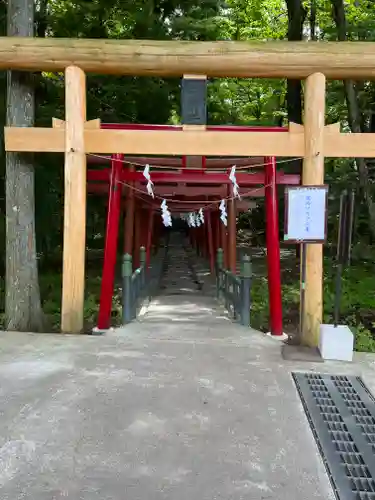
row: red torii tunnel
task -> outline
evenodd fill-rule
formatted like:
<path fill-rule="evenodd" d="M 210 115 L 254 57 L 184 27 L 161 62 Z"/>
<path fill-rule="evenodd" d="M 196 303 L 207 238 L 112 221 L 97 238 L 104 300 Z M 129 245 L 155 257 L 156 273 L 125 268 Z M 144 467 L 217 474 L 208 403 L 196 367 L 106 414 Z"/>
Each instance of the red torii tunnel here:
<path fill-rule="evenodd" d="M 199 247 L 209 259 L 211 272 L 215 272 L 215 257 L 218 248 L 223 248 L 225 265 L 231 272 L 236 273 L 237 261 L 236 234 L 236 217 L 238 212 L 244 212 L 255 206 L 253 198 L 265 196 L 266 220 L 266 232 L 270 325 L 270 331 L 274 336 L 283 334 L 278 208 L 277 185 L 300 185 L 300 175 L 287 174 L 277 169 L 275 157 L 262 158 L 150 157 L 130 157 L 123 154 L 118 154 L 108 158 L 90 154 L 87 159 L 89 164 L 108 165 L 104 168 L 87 170 L 88 192 L 93 194 L 108 195 L 108 205 L 103 270 L 98 321 L 98 329 L 103 330 L 109 328 L 110 324 L 114 286 L 121 207 L 125 209 L 124 252 L 132 255 L 135 269 L 139 266 L 139 250 L 142 245 L 146 248 L 146 262 L 149 266 L 152 246 L 156 243 L 161 227 L 160 206 L 161 198 L 167 200 L 169 210 L 173 213 L 196 211 L 203 207 L 205 215 L 205 224 L 190 231 L 192 242 Z M 155 130 L 169 130 L 173 141 L 173 131 L 184 129 L 179 125 L 101 124 L 102 129 Z M 227 131 L 274 131 L 287 132 L 288 128 L 274 127 L 205 126 L 206 130 Z M 150 166 L 155 195 L 159 199 L 153 199 L 148 195 L 143 170 L 146 165 Z M 233 199 L 232 183 L 228 175 L 232 165 L 236 165 L 236 179 L 240 188 L 241 200 Z M 228 227 L 221 224 L 218 210 L 221 199 L 227 199 Z"/>

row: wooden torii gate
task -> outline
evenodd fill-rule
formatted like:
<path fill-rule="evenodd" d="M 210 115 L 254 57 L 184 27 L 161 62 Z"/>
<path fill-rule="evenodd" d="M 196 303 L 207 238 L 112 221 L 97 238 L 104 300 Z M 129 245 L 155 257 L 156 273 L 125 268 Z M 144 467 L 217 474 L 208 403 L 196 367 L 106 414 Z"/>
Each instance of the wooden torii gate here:
<path fill-rule="evenodd" d="M 35 71 L 65 71 L 66 99 L 65 126 L 52 128 L 5 128 L 5 150 L 15 152 L 59 152 L 65 154 L 65 186 L 62 325 L 63 332 L 81 332 L 83 324 L 84 279 L 86 216 L 86 153 L 111 154 L 123 152 L 129 155 L 244 156 L 303 157 L 303 185 L 322 185 L 324 181 L 324 157 L 375 157 L 375 145 L 374 134 L 356 134 L 340 133 L 338 126 L 324 125 L 326 78 L 375 78 L 375 44 L 354 42 L 325 43 L 271 42 L 202 42 L 83 40 L 16 38 L 0 38 L 0 69 Z M 157 76 L 181 76 L 186 73 L 220 77 L 284 77 L 305 79 L 305 94 L 304 126 L 291 126 L 286 134 L 267 132 L 219 132 L 193 129 L 174 132 L 174 140 L 170 142 L 168 132 L 157 130 L 104 130 L 92 128 L 86 121 L 86 101 L 85 72 Z M 306 252 L 305 302 L 302 339 L 306 345 L 317 345 L 322 318 L 323 282 L 323 244 L 307 244 Z"/>

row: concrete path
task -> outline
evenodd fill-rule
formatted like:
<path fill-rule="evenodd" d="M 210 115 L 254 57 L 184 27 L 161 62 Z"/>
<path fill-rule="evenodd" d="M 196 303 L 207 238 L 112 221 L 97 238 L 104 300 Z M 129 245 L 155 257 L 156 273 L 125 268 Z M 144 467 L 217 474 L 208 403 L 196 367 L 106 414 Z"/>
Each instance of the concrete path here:
<path fill-rule="evenodd" d="M 1 340 L 0 367 L 0 496 L 1 500 L 36 499 L 130 500 L 253 499 L 295 500 L 333 499 L 331 488 L 290 375 L 291 369 L 360 374 L 374 391 L 374 357 L 362 365 L 332 364 L 295 364 L 281 360 L 279 343 L 262 335 L 231 325 L 199 328 L 199 322 L 172 322 L 167 325 L 151 322 L 147 324 L 135 324 L 125 331 L 102 337 L 80 337 L 51 335 L 3 334 Z"/>
<path fill-rule="evenodd" d="M 279 343 L 253 330 L 240 327 L 230 322 L 216 305 L 213 298 L 196 289 L 187 293 L 174 283 L 174 294 L 158 296 L 142 320 L 101 337 L 3 333 L 0 341 L 0 500 L 192 500 L 266 500 L 333 500 L 333 493 L 291 377 L 291 370 L 304 370 L 361 374 L 371 389 L 375 389 L 373 357 L 361 364 L 297 364 L 281 360 Z"/>

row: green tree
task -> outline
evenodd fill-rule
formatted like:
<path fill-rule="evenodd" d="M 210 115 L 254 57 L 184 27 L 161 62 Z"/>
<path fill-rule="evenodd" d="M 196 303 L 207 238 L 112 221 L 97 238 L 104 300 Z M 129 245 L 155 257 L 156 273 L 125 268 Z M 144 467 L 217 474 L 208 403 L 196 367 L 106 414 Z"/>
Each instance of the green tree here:
<path fill-rule="evenodd" d="M 43 327 L 43 315 L 41 305 L 39 287 L 35 235 L 34 189 L 34 168 L 32 158 L 28 155 L 23 155 L 9 152 L 6 156 L 6 310 L 6 326 L 7 330 L 32 331 L 41 331 Z M 32 126 L 34 122 L 34 95 L 32 75 L 14 71 L 8 73 L 7 96 L 7 126 Z M 8 0 L 8 36 L 34 36 L 34 4 L 32 0 Z"/>

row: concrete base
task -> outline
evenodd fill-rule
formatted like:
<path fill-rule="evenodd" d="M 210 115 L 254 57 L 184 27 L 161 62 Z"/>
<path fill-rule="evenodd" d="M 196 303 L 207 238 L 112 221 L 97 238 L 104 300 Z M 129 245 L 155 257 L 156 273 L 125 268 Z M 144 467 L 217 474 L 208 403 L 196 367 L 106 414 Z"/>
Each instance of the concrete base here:
<path fill-rule="evenodd" d="M 284 341 L 288 340 L 289 336 L 288 335 L 284 333 L 281 335 L 272 335 L 271 331 L 265 334 L 274 340 L 283 341 Z"/>
<path fill-rule="evenodd" d="M 91 332 L 92 335 L 102 335 L 106 334 L 108 330 L 104 329 L 99 329 L 98 327 L 94 327 Z"/>
<path fill-rule="evenodd" d="M 354 337 L 348 326 L 344 325 L 338 325 L 336 328 L 334 325 L 322 324 L 320 328 L 319 349 L 323 359 L 345 361 L 352 361 L 353 357 Z"/>
<path fill-rule="evenodd" d="M 324 361 L 321 356 L 319 351 L 317 347 L 312 348 L 304 346 L 296 345 L 291 345 L 286 343 L 282 347 L 282 351 L 281 349 L 283 359 L 290 361 L 314 362 L 323 363 Z"/>

